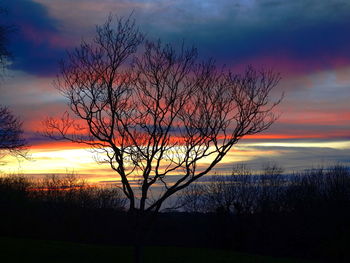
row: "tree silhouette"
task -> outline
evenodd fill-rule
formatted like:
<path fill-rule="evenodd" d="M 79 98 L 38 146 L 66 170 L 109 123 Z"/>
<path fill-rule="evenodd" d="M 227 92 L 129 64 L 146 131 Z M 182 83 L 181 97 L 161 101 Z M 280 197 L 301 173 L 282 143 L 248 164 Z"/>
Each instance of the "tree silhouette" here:
<path fill-rule="evenodd" d="M 25 156 L 26 142 L 23 137 L 22 122 L 16 117 L 12 113 L 8 108 L 0 106 L 0 157 L 3 157 L 7 153 L 9 153 L 18 156 L 18 155 Z"/>
<path fill-rule="evenodd" d="M 129 199 L 129 211 L 159 211 L 165 200 L 211 171 L 242 137 L 264 131 L 277 119 L 272 110 L 281 100 L 270 101 L 271 90 L 278 84 L 280 78 L 278 74 L 268 70 L 258 71 L 249 66 L 243 74 L 235 74 L 228 70 L 218 68 L 213 60 L 199 62 L 195 47 L 186 48 L 184 44 L 177 48 L 169 44 L 163 44 L 160 40 L 155 41 L 146 40 L 135 24 L 132 18 L 117 18 L 110 16 L 104 24 L 96 27 L 96 37 L 90 42 L 84 41 L 68 55 L 67 59 L 61 63 L 61 73 L 56 82 L 57 89 L 67 98 L 73 117 L 67 111 L 60 119 L 48 118 L 45 122 L 47 136 L 56 139 L 64 139 L 89 145 L 104 156 L 100 161 L 109 163 L 110 167 L 120 176 L 124 194 Z M 132 186 L 135 181 L 139 183 L 139 187 Z M 151 191 L 158 187 L 160 191 Z"/>
<path fill-rule="evenodd" d="M 22 122 L 6 107 L 0 105 L 0 158 L 9 153 L 18 156 L 18 155 L 25 156 L 26 148 L 26 142 L 23 137 Z M 10 53 L 7 47 L 8 34 L 13 30 L 13 27 L 6 25 L 0 25 L 0 77 L 2 77 L 6 69 L 10 57 Z M 6 10 L 0 8 L 0 14 L 6 13 Z"/>

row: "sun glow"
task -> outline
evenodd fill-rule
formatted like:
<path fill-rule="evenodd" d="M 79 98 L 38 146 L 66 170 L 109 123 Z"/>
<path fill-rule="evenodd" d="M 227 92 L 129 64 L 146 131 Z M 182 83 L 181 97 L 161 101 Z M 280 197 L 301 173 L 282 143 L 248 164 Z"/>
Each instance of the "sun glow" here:
<path fill-rule="evenodd" d="M 94 154 L 88 149 L 83 148 L 73 149 L 58 149 L 56 150 L 45 148 L 34 148 L 30 150 L 30 157 L 26 160 L 18 159 L 8 156 L 3 159 L 4 166 L 2 168 L 2 173 L 15 174 L 22 174 L 37 177 L 44 176 L 50 174 L 65 174 L 73 172 L 86 179 L 92 182 L 97 182 L 101 180 L 111 179 L 113 173 L 107 164 L 98 164 L 94 158 Z M 116 179 L 115 174 L 113 179 Z"/>
<path fill-rule="evenodd" d="M 120 182 L 119 176 L 111 169 L 108 163 L 96 162 L 96 159 L 103 160 L 103 154 L 98 155 L 89 148 L 73 148 L 77 146 L 65 144 L 52 146 L 48 144 L 33 147 L 30 151 L 30 156 L 28 160 L 19 160 L 15 158 L 7 156 L 2 160 L 4 164 L 1 171 L 8 174 L 21 174 L 39 178 L 51 174 L 64 175 L 72 172 L 92 183 L 116 183 Z M 266 154 L 266 150 L 257 150 L 244 145 L 235 147 L 224 157 L 220 164 L 224 166 L 229 164 L 249 161 L 262 154 Z M 197 164 L 198 169 L 205 169 L 210 164 L 214 156 L 202 160 Z M 131 180 L 136 182 L 139 178 L 135 175 Z M 269 150 L 268 153 L 274 155 L 279 153 Z M 176 170 L 173 174 L 176 175 Z"/>

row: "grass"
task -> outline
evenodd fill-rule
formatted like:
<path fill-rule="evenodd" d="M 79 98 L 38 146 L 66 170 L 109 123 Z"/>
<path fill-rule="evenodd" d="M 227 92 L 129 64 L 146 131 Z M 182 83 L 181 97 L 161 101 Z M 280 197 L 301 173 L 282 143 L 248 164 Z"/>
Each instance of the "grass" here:
<path fill-rule="evenodd" d="M 86 262 L 112 262 L 129 262 L 132 255 L 132 248 L 124 247 L 101 246 L 55 241 L 50 241 L 14 238 L 0 238 L 0 262 L 26 262 L 51 262 L 55 263 Z"/>
<path fill-rule="evenodd" d="M 2 237 L 0 240 L 0 262 L 5 263 L 9 262 L 13 263 L 20 262 L 51 262 L 56 263 L 85 262 L 121 262 L 125 263 L 132 262 L 133 251 L 131 247 L 123 247 L 92 245 L 64 242 L 14 238 L 8 238 Z M 261 263 L 265 262 L 278 263 L 307 262 L 298 260 L 290 259 L 276 258 L 238 253 L 222 250 L 191 248 L 161 247 L 147 247 L 145 250 L 145 263 L 158 263 L 162 262 L 173 263 L 177 262 L 186 263 L 197 263 L 210 262 L 227 263 L 231 262 L 248 263 Z"/>

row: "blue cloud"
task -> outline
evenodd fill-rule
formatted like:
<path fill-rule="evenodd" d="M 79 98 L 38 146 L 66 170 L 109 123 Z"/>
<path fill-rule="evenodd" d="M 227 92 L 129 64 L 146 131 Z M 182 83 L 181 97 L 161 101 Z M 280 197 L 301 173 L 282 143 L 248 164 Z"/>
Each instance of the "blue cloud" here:
<path fill-rule="evenodd" d="M 28 0 L 7 0 L 2 4 L 8 11 L 7 17 L 2 17 L 2 19 L 6 19 L 7 24 L 13 24 L 18 30 L 10 36 L 10 43 L 9 48 L 14 57 L 13 62 L 10 67 L 10 69 L 17 70 L 21 70 L 34 75 L 49 75 L 57 73 L 57 61 L 65 54 L 65 49 L 54 43 L 55 39 L 59 39 L 59 29 L 58 31 L 59 22 L 51 18 L 48 14 L 46 8 L 39 4 Z"/>
<path fill-rule="evenodd" d="M 339 58 L 344 59 L 350 64 L 350 2 L 341 0 L 329 1 L 306 0 L 284 1 L 279 0 L 243 1 L 232 1 L 224 0 L 214 1 L 206 1 L 180 1 L 159 5 L 159 9 L 141 10 L 142 25 L 154 36 L 164 37 L 169 41 L 177 41 L 185 38 L 189 43 L 194 43 L 205 56 L 211 56 L 229 65 L 237 65 L 256 58 L 265 57 L 276 58 L 271 66 L 278 67 L 287 62 L 278 60 L 282 57 L 300 62 L 301 71 L 313 71 L 333 67 Z M 306 61 L 314 62 L 306 64 Z"/>
<path fill-rule="evenodd" d="M 272 68 L 283 68 L 288 61 L 280 61 L 281 57 L 292 60 L 297 63 L 294 67 L 300 68 L 300 71 L 315 71 L 332 67 L 340 60 L 350 64 L 350 5 L 350 1 L 340 0 L 329 1 L 309 0 L 284 1 L 280 0 L 261 0 L 257 1 L 245 0 L 180 0 L 176 1 L 166 0 L 124 0 L 114 3 L 123 3 L 124 9 L 118 9 L 119 15 L 128 14 L 134 9 L 137 22 L 146 32 L 149 36 L 158 37 L 167 41 L 178 43 L 184 38 L 188 44 L 195 44 L 204 57 L 214 57 L 220 62 L 235 66 L 246 63 L 260 57 L 271 58 Z M 57 43 L 57 39 L 65 40 L 60 31 L 61 26 L 70 26 L 67 21 L 52 18 L 48 13 L 49 1 L 46 6 L 29 0 L 5 0 L 4 4 L 9 10 L 11 23 L 18 25 L 20 30 L 17 34 L 13 34 L 11 49 L 16 58 L 11 68 L 22 70 L 32 74 L 43 75 L 53 74 L 57 72 L 57 61 L 64 56 L 65 48 Z M 86 12 L 86 16 L 101 16 L 101 12 L 105 11 L 107 15 L 110 10 L 90 10 L 82 8 Z M 94 0 L 75 0 L 75 6 L 89 4 L 93 7 Z M 54 0 L 68 9 L 70 1 Z M 110 8 L 113 6 L 113 1 L 105 0 L 101 2 Z M 27 31 L 28 27 L 33 29 L 37 37 L 29 36 Z M 88 37 L 78 35 L 77 37 Z"/>

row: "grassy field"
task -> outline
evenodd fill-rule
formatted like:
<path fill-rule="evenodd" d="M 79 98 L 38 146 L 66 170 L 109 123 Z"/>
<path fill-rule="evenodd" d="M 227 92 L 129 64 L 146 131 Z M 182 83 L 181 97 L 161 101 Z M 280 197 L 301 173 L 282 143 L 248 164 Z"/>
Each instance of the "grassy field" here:
<path fill-rule="evenodd" d="M 65 263 L 76 262 L 121 262 L 125 263 L 132 262 L 132 247 L 120 247 L 91 245 L 63 242 L 26 239 L 12 238 L 0 238 L 0 262 L 5 263 L 9 262 L 13 263 L 20 262 L 52 262 L 56 263 L 60 262 Z M 145 250 L 145 263 L 158 263 L 162 262 L 173 263 L 177 262 L 186 263 L 218 262 L 226 263 L 231 262 L 250 263 L 263 262 L 279 263 L 308 262 L 299 260 L 276 258 L 244 254 L 231 252 L 222 250 L 182 248 L 170 247 L 147 247 Z"/>

